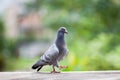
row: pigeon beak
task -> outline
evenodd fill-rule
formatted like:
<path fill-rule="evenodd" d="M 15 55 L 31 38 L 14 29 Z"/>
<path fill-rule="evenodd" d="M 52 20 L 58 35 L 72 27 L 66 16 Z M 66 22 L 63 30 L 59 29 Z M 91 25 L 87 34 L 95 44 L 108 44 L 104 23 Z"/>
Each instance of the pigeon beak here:
<path fill-rule="evenodd" d="M 65 31 L 66 34 L 68 34 L 68 31 Z"/>

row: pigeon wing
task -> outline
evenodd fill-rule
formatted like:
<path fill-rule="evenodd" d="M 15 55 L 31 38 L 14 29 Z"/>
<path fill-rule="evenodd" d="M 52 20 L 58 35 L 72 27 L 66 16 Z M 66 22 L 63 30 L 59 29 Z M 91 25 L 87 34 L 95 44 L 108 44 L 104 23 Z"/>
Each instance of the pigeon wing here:
<path fill-rule="evenodd" d="M 41 60 L 49 64 L 53 64 L 56 60 L 57 62 L 58 54 L 59 56 L 59 51 L 56 45 L 54 43 L 52 46 L 48 48 L 48 49 L 43 55 L 42 57 L 41 55 Z"/>

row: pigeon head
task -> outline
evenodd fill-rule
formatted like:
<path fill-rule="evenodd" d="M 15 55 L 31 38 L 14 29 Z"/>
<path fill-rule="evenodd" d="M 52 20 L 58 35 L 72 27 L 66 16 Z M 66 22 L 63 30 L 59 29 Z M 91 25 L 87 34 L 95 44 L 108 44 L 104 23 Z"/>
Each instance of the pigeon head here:
<path fill-rule="evenodd" d="M 58 32 L 67 33 L 68 33 L 67 29 L 64 27 L 60 27 L 58 31 Z"/>

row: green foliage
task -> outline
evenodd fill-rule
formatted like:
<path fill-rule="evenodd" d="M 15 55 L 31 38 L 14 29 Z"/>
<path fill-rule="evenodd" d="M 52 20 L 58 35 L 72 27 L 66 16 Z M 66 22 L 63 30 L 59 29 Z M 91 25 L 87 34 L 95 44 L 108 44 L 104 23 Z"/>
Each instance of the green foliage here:
<path fill-rule="evenodd" d="M 111 70 L 120 69 L 120 58 L 119 60 L 120 52 L 120 42 L 119 44 L 120 38 L 120 1 L 118 0 L 68 0 L 70 1 L 64 0 L 34 0 L 33 2 L 29 3 L 26 4 L 27 10 L 34 10 L 43 12 L 42 19 L 43 25 L 52 29 L 56 31 L 60 26 L 64 26 L 67 27 L 69 33 L 66 38 L 67 40 L 69 51 L 69 56 L 59 64 L 68 65 L 68 69 L 64 69 L 67 71 L 72 70 L 77 70 L 75 71 L 82 70 Z M 8 50 L 12 53 L 15 49 L 16 43 L 17 45 L 17 40 L 12 41 L 8 40 L 6 46 Z M 3 43 L 4 39 L 0 38 L 0 53 L 2 49 L 4 44 Z M 24 65 L 24 61 L 20 60 L 21 61 L 21 65 Z M 2 37 L 1 34 L 2 29 L 0 29 L 0 36 Z"/>
<path fill-rule="evenodd" d="M 68 63 L 63 61 L 61 64 L 65 64 L 69 65 L 69 68 L 65 70 L 99 70 L 116 69 L 120 69 L 119 66 L 120 65 L 119 62 L 120 61 L 117 57 L 118 56 L 120 51 L 116 52 L 116 49 L 120 49 L 119 47 L 120 35 L 120 10 L 120 6 L 115 4 L 113 0 L 83 0 L 69 0 L 71 1 L 59 0 L 54 1 L 52 0 L 48 0 L 48 3 L 47 1 L 43 1 L 46 2 L 42 5 L 41 6 L 42 8 L 46 7 L 45 5 L 49 6 L 49 8 L 47 8 L 47 13 L 44 17 L 44 22 L 45 26 L 48 26 L 56 30 L 58 27 L 63 26 L 67 27 L 68 30 L 70 34 L 68 35 L 68 39 L 67 39 L 70 52 L 66 61 L 68 61 Z M 114 55 L 113 57 L 116 57 L 114 60 L 113 60 L 112 55 Z"/>
<path fill-rule="evenodd" d="M 4 46 L 4 27 L 3 22 L 4 21 L 0 20 L 0 52 L 3 50 Z"/>
<path fill-rule="evenodd" d="M 4 21 L 0 20 L 0 71 L 4 70 L 5 68 L 6 62 L 5 57 L 3 53 L 4 45 L 4 39 L 5 41 L 4 36 L 4 27 L 3 22 Z"/>
<path fill-rule="evenodd" d="M 69 43 L 69 51 L 70 49 L 69 53 L 70 52 L 67 58 L 67 60 L 64 60 L 69 62 L 65 64 L 69 64 L 67 65 L 71 66 L 67 69 L 66 69 L 67 71 L 72 70 L 111 70 L 120 69 L 119 66 L 120 66 L 119 61 L 120 61 L 118 57 L 120 54 L 119 55 L 120 51 L 120 49 L 119 51 L 120 47 L 118 46 L 116 46 L 114 50 L 113 48 L 110 52 L 104 52 L 104 48 L 108 48 L 110 47 L 105 47 L 106 44 L 108 44 L 110 39 L 111 39 L 111 35 L 109 35 L 102 33 L 103 34 L 99 34 L 98 37 L 94 38 L 95 39 L 88 41 L 83 40 L 85 39 L 81 39 L 77 41 L 75 41 L 74 44 L 70 44 L 74 42 L 72 41 Z M 64 64 L 64 63 L 65 62 L 61 63 L 62 64 Z"/>

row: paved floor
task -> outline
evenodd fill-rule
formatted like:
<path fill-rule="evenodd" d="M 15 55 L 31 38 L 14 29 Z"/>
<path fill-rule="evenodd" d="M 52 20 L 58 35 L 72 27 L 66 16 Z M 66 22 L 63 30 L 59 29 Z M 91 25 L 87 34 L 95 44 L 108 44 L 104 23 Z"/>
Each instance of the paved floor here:
<path fill-rule="evenodd" d="M 81 71 L 77 72 L 68 72 L 56 73 L 40 72 L 0 72 L 0 80 L 120 80 L 120 71 Z"/>

